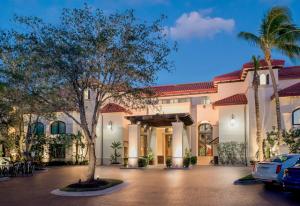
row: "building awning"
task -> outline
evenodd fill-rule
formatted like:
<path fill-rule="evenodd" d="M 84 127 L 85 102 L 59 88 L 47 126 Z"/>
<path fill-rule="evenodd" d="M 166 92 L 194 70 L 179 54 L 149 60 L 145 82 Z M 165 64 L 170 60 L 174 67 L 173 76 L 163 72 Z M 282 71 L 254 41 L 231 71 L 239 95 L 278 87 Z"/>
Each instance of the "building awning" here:
<path fill-rule="evenodd" d="M 278 90 L 279 97 L 287 97 L 296 96 L 300 96 L 300 83 L 297 83 L 293 85 L 283 89 L 279 91 Z M 273 94 L 271 97 L 271 99 L 274 99 L 275 95 Z"/>
<path fill-rule="evenodd" d="M 152 126 L 155 127 L 172 126 L 172 122 L 182 121 L 185 124 L 183 125 L 189 126 L 193 124 L 194 122 L 190 115 L 187 113 L 177 113 L 173 114 L 164 114 L 146 115 L 128 116 L 124 117 L 129 120 L 132 124 L 136 124 L 138 123 L 142 125 Z"/>
<path fill-rule="evenodd" d="M 233 95 L 217 101 L 213 103 L 213 106 L 225 106 L 236 105 L 240 105 L 247 104 L 247 98 L 245 94 L 235 94 L 237 95 Z"/>

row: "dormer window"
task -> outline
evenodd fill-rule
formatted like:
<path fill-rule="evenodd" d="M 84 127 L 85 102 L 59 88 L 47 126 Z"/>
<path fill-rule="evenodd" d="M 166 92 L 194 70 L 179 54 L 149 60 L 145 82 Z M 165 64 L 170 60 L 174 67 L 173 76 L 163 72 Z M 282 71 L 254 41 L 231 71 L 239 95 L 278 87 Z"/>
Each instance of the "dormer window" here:
<path fill-rule="evenodd" d="M 269 79 L 269 74 L 260 74 L 259 77 L 259 81 L 260 85 L 269 85 L 270 80 Z"/>
<path fill-rule="evenodd" d="M 91 98 L 91 93 L 90 89 L 86 89 L 84 92 L 84 99 L 86 100 L 90 100 Z"/>

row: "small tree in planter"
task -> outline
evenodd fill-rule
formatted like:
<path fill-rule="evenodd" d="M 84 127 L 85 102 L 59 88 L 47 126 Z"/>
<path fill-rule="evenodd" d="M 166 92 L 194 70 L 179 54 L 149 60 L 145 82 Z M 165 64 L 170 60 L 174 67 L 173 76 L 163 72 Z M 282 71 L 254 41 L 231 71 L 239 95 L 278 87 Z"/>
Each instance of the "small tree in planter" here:
<path fill-rule="evenodd" d="M 167 168 L 170 168 L 172 165 L 172 158 L 168 157 L 166 160 L 166 164 Z"/>
<path fill-rule="evenodd" d="M 196 165 L 197 163 L 197 156 L 192 156 L 191 159 L 191 163 L 192 165 Z"/>
<path fill-rule="evenodd" d="M 147 157 L 149 164 L 149 165 L 153 165 L 154 163 L 154 156 L 151 148 L 148 148 L 148 152 Z"/>
<path fill-rule="evenodd" d="M 148 164 L 148 162 L 147 158 L 143 157 L 140 157 L 138 160 L 138 167 L 146 167 Z"/>
<path fill-rule="evenodd" d="M 111 147 L 114 151 L 114 152 L 111 156 L 111 163 L 114 164 L 119 164 L 118 159 L 119 157 L 120 159 L 121 155 L 118 151 L 119 150 L 122 148 L 122 143 L 119 141 L 113 141 L 111 145 Z"/>
<path fill-rule="evenodd" d="M 186 148 L 185 151 L 185 155 L 183 161 L 183 166 L 187 168 L 190 166 L 191 160 L 191 151 L 190 150 Z"/>

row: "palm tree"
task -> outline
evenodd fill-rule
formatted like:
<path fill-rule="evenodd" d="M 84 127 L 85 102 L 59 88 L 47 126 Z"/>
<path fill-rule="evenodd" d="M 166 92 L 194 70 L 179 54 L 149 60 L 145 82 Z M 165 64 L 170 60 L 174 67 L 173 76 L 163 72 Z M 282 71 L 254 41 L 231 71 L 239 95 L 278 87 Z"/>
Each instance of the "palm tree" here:
<path fill-rule="evenodd" d="M 261 133 L 262 129 L 261 128 L 260 110 L 259 101 L 259 96 L 258 92 L 259 80 L 258 71 L 260 67 L 259 58 L 254 56 L 253 55 L 252 60 L 254 67 L 254 71 L 252 84 L 254 89 L 254 98 L 255 106 L 256 124 L 256 129 L 257 139 L 256 139 L 258 146 L 258 160 L 261 161 L 264 159 L 263 145 L 263 141 Z"/>
<path fill-rule="evenodd" d="M 239 32 L 238 36 L 259 47 L 263 51 L 265 61 L 267 64 L 271 78 L 274 92 L 276 108 L 277 125 L 278 135 L 279 139 L 281 136 L 281 128 L 282 130 L 281 121 L 280 103 L 279 100 L 278 89 L 275 76 L 272 67 L 271 59 L 272 60 L 271 52 L 275 49 L 281 52 L 291 58 L 296 57 L 300 55 L 300 48 L 297 43 L 299 43 L 300 35 L 300 29 L 294 24 L 289 11 L 288 8 L 282 7 L 274 7 L 269 10 L 262 20 L 262 22 L 260 26 L 258 35 L 253 34 L 248 32 Z"/>

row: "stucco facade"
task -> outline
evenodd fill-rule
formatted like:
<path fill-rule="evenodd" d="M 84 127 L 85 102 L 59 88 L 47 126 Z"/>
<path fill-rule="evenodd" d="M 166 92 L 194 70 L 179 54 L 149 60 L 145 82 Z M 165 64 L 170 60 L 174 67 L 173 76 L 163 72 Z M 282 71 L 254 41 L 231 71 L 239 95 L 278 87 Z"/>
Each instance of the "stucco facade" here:
<path fill-rule="evenodd" d="M 124 108 L 120 105 L 116 105 L 112 102 L 107 102 L 101 110 L 100 120 L 97 129 L 96 154 L 98 164 L 110 164 L 110 155 L 114 152 L 110 146 L 113 141 L 121 141 L 124 147 L 119 151 L 122 155 L 120 162 L 125 157 L 129 157 L 129 164 L 135 165 L 138 157 L 145 155 L 145 150 L 151 150 L 154 156 L 154 164 L 163 164 L 168 156 L 172 157 L 174 163 L 183 157 L 186 150 L 191 150 L 193 156 L 198 156 L 198 164 L 209 164 L 213 157 L 218 155 L 217 144 L 224 142 L 240 142 L 246 145 L 246 155 L 248 161 L 254 159 L 257 151 L 254 94 L 252 83 L 253 79 L 253 69 L 251 63 L 246 63 L 237 71 L 215 77 L 211 82 L 204 82 L 185 84 L 159 86 L 153 87 L 158 97 L 158 104 L 154 107 L 147 107 L 143 110 L 134 110 L 130 108 Z M 288 129 L 299 126 L 292 123 L 294 118 L 298 118 L 298 113 L 293 118 L 293 113 L 300 108 L 300 90 L 294 89 L 296 85 L 300 83 L 300 67 L 285 67 L 283 60 L 273 60 L 273 69 L 279 89 L 282 93 L 280 98 L 282 115 L 282 121 L 284 128 Z M 267 67 L 263 61 L 259 73 L 260 77 L 259 96 L 263 137 L 266 138 L 266 132 L 271 130 L 276 125 L 275 106 L 272 84 Z M 69 118 L 60 113 L 59 120 L 66 122 L 67 131 L 77 133 L 79 127 Z M 150 123 L 147 119 L 155 119 L 159 114 L 161 118 L 169 118 L 172 113 L 177 120 L 153 127 L 155 121 Z M 192 120 L 191 124 L 179 120 L 177 114 L 185 114 Z M 93 97 L 93 91 L 91 90 L 90 100 L 87 99 L 87 104 L 90 108 Z M 51 122 L 45 122 L 47 131 Z M 293 85 L 294 87 L 287 92 L 284 91 Z M 202 131 L 201 126 L 206 125 Z"/>

